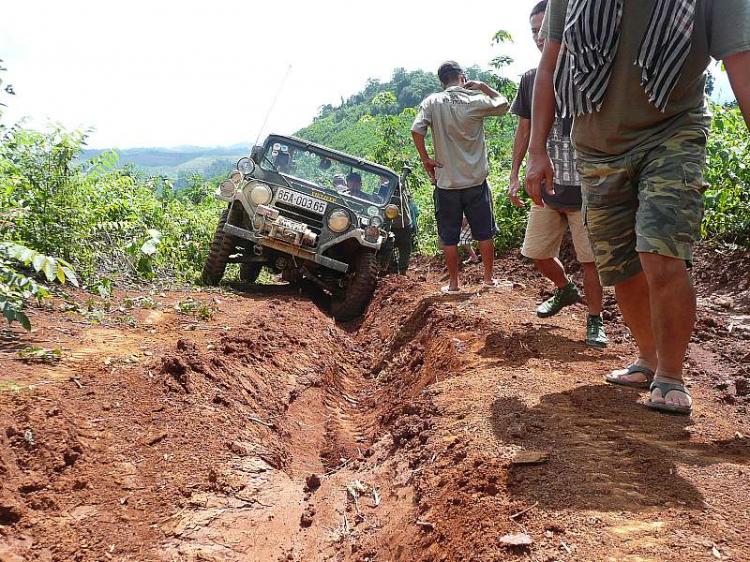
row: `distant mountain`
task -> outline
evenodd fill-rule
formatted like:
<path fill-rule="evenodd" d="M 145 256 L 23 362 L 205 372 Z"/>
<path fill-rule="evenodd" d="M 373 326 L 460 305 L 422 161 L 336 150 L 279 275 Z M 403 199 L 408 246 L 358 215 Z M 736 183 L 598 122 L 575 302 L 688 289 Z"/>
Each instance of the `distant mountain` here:
<path fill-rule="evenodd" d="M 175 187 L 179 189 L 187 185 L 189 176 L 196 174 L 207 180 L 228 173 L 235 164 L 238 159 L 249 154 L 251 143 L 247 142 L 225 147 L 206 147 L 190 146 L 135 148 L 121 150 L 115 149 L 119 157 L 119 167 L 131 165 L 148 176 L 166 176 L 175 181 Z M 84 149 L 80 159 L 85 162 L 107 150 L 102 149 Z"/>
<path fill-rule="evenodd" d="M 236 145 L 229 147 L 204 147 L 188 146 L 164 148 L 160 147 L 150 148 L 136 148 L 120 150 L 115 149 L 119 156 L 121 165 L 132 164 L 139 168 L 166 167 L 178 167 L 183 166 L 193 160 L 201 160 L 201 167 L 205 166 L 205 159 L 226 159 L 239 158 L 250 153 L 250 143 L 242 145 Z M 106 151 L 102 149 L 90 149 L 83 152 L 81 159 L 85 161 Z"/>

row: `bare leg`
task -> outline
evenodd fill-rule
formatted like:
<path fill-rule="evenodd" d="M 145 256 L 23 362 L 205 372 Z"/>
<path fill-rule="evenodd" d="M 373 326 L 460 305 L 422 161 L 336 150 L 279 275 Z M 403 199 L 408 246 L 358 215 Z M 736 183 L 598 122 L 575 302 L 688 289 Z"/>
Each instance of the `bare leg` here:
<path fill-rule="evenodd" d="M 471 244 L 467 244 L 466 246 L 469 256 L 472 261 L 478 261 L 478 257 L 472 245 Z"/>
<path fill-rule="evenodd" d="M 557 287 L 561 289 L 568 285 L 569 281 L 568 277 L 566 275 L 564 267 L 558 258 L 549 258 L 547 259 L 535 259 L 534 262 L 542 275 L 552 281 Z"/>
<path fill-rule="evenodd" d="M 658 364 L 657 349 L 651 323 L 651 310 L 649 296 L 649 288 L 645 274 L 642 272 L 626 281 L 615 286 L 617 300 L 624 319 L 636 341 L 639 351 L 639 357 L 636 364 L 655 371 Z M 612 375 L 629 382 L 644 382 L 647 377 L 641 373 L 626 374 L 626 370 L 613 371 Z"/>
<path fill-rule="evenodd" d="M 446 262 L 450 277 L 450 284 L 449 286 L 450 290 L 457 290 L 459 285 L 458 281 L 459 263 L 458 245 L 449 246 L 444 244 L 443 248 Z"/>
<path fill-rule="evenodd" d="M 485 285 L 490 286 L 493 282 L 494 251 L 495 251 L 494 242 L 491 238 L 487 240 L 480 241 L 479 246 L 484 267 L 484 279 Z"/>
<path fill-rule="evenodd" d="M 652 316 L 653 332 L 659 359 L 656 378 L 679 383 L 683 383 L 683 366 L 689 342 L 694 328 L 696 317 L 696 299 L 694 289 L 684 261 L 655 254 L 641 253 L 640 257 L 648 283 Z M 665 401 L 660 392 L 656 389 L 652 394 L 652 402 L 684 406 L 690 405 L 690 399 L 685 393 L 671 391 Z"/>
<path fill-rule="evenodd" d="M 601 315 L 603 298 L 603 291 L 597 270 L 594 262 L 590 262 L 581 264 L 583 270 L 585 295 L 590 315 L 596 316 Z"/>

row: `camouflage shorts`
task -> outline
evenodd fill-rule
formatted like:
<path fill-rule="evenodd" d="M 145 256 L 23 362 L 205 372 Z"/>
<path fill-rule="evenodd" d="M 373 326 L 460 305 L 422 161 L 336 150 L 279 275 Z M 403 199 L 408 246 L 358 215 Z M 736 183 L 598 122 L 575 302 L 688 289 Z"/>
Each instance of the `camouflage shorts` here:
<path fill-rule="evenodd" d="M 633 277 L 642 270 L 638 253 L 652 253 L 692 262 L 692 245 L 699 238 L 704 205 L 702 194 L 706 186 L 702 171 L 706 161 L 706 133 L 701 130 L 686 130 L 678 133 L 661 145 L 649 150 L 631 153 L 615 161 L 603 163 L 592 163 L 579 159 L 578 166 L 582 181 L 584 220 L 591 243 L 602 284 L 608 286 L 619 284 Z"/>

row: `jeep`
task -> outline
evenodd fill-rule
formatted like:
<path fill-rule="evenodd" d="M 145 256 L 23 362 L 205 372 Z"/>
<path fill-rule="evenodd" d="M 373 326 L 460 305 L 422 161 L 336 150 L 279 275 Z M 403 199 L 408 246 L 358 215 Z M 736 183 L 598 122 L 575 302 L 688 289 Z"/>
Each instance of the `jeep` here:
<path fill-rule="evenodd" d="M 240 281 L 254 284 L 264 266 L 291 283 L 307 279 L 331 296 L 331 313 L 338 322 L 351 320 L 362 314 L 371 300 L 377 281 L 379 263 L 390 261 L 383 253 L 392 251 L 392 244 L 387 244 L 392 224 L 406 213 L 401 187 L 409 171 L 406 167 L 401 178 L 391 169 L 294 137 L 270 135 L 263 146 L 255 146 L 250 155 L 239 160 L 236 167 L 218 187 L 215 197 L 228 204 L 219 221 L 201 277 L 206 284 L 215 285 L 220 282 L 229 263 L 240 263 Z"/>

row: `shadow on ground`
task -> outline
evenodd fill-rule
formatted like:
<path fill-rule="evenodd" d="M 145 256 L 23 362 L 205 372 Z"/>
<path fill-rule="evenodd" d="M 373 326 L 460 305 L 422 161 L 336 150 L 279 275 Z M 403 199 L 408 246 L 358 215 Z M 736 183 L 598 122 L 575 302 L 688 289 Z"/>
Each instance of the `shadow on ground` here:
<path fill-rule="evenodd" d="M 549 452 L 549 463 L 538 465 L 512 465 L 508 486 L 509 493 L 528 505 L 537 502 L 545 509 L 554 510 L 568 509 L 639 512 L 653 507 L 699 509 L 706 507 L 703 496 L 694 486 L 680 475 L 680 466 L 702 467 L 718 463 L 747 465 L 750 460 L 750 449 L 743 450 L 720 444 L 705 444 L 693 442 L 687 428 L 693 422 L 688 418 L 667 416 L 653 412 L 636 403 L 638 392 L 607 385 L 589 385 L 562 392 L 543 396 L 539 404 L 531 407 L 516 397 L 500 398 L 493 403 L 491 421 L 495 437 L 504 443 L 519 445 L 528 450 Z"/>

